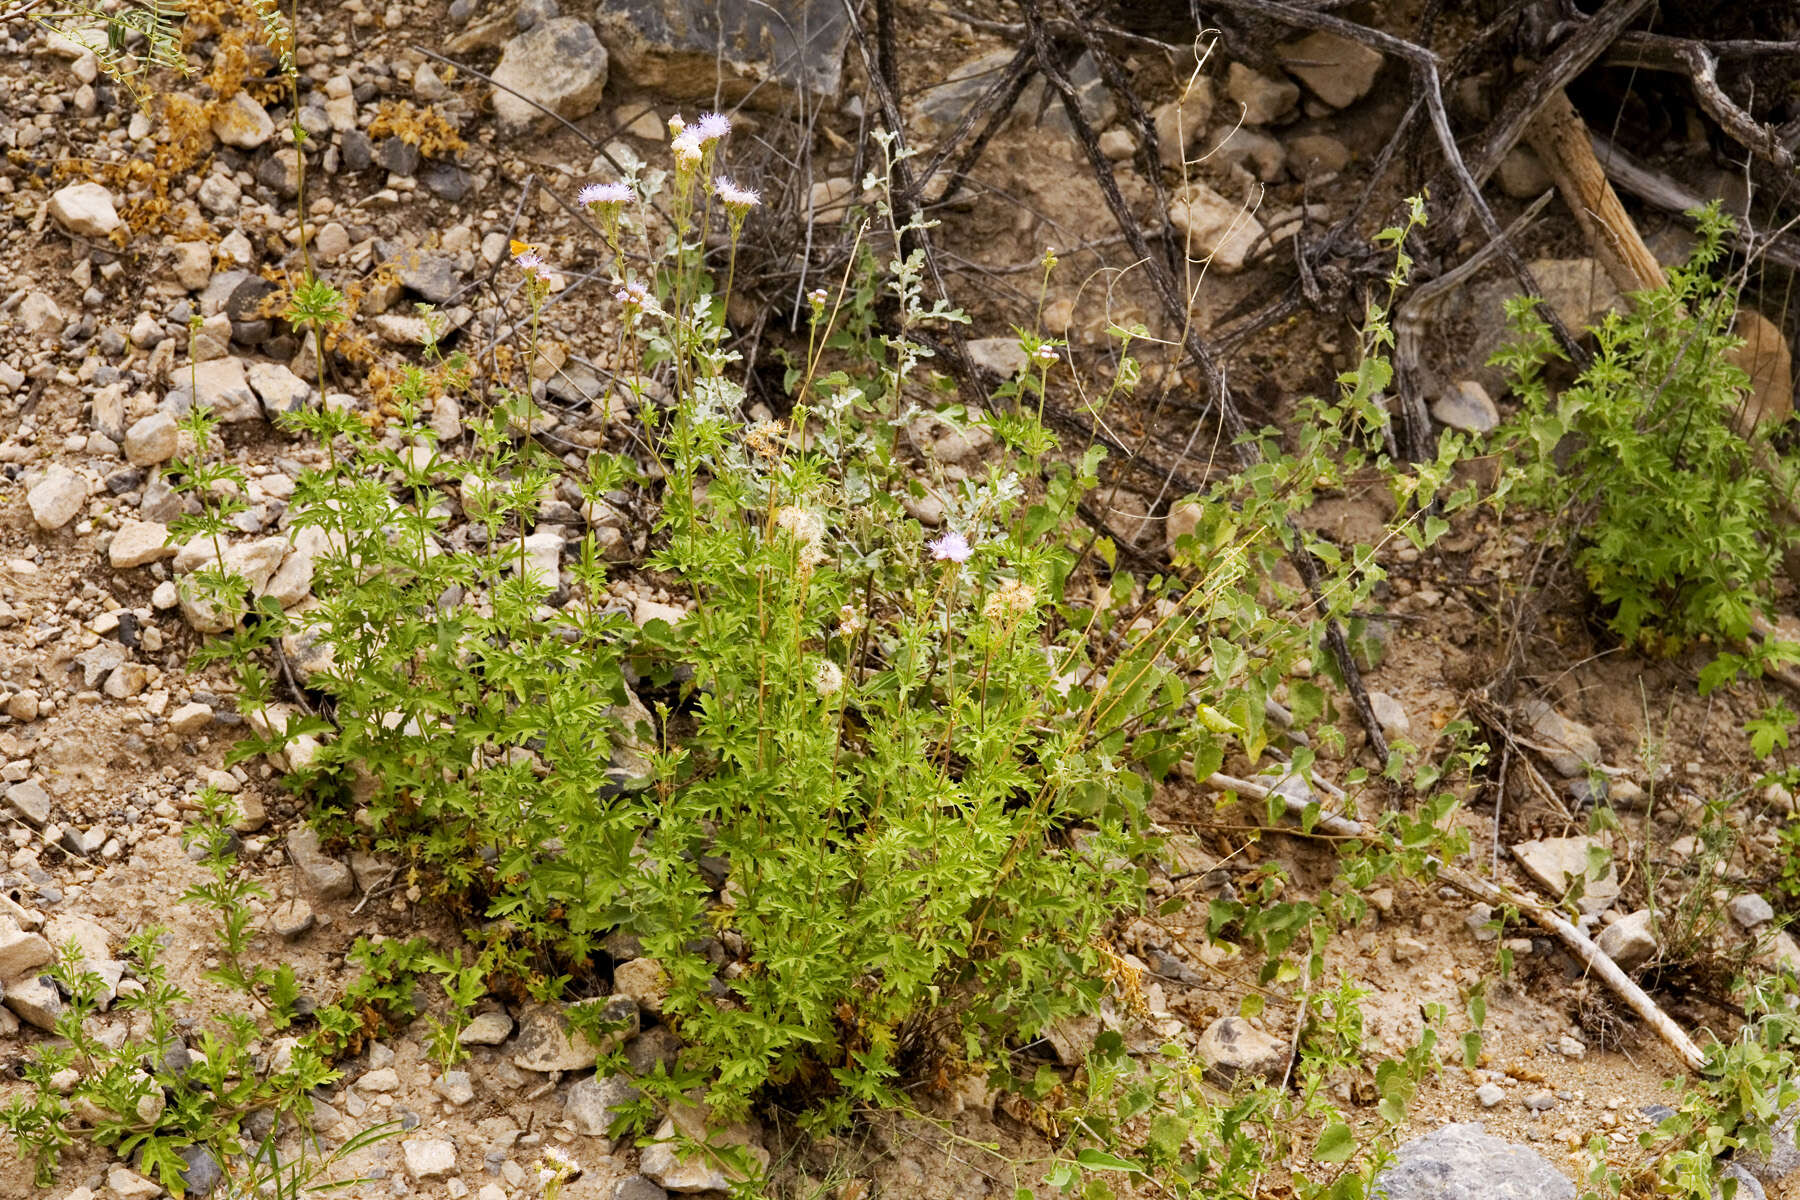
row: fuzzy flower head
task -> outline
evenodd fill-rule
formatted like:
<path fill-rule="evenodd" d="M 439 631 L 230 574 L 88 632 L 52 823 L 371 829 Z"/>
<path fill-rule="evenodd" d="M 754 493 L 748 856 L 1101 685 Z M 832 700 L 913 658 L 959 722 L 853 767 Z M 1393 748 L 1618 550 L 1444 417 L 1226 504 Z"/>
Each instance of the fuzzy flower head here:
<path fill-rule="evenodd" d="M 745 445 L 751 452 L 760 457 L 770 459 L 779 457 L 781 453 L 781 444 L 786 430 L 780 421 L 771 420 L 754 424 L 746 432 L 744 438 Z"/>
<path fill-rule="evenodd" d="M 527 277 L 536 278 L 546 267 L 546 263 L 535 247 L 516 242 L 513 245 L 513 262 Z"/>
<path fill-rule="evenodd" d="M 809 301 L 816 309 L 823 309 L 827 304 L 829 297 L 825 288 L 814 288 L 806 295 Z"/>
<path fill-rule="evenodd" d="M 819 659 L 813 664 L 811 672 L 811 683 L 816 693 L 822 697 L 828 697 L 840 691 L 844 682 L 843 670 L 835 663 L 827 659 Z"/>
<path fill-rule="evenodd" d="M 787 531 L 799 544 L 799 564 L 803 572 L 809 572 L 826 558 L 821 544 L 825 535 L 825 521 L 819 514 L 808 509 L 788 504 L 777 510 L 774 520 L 776 527 Z"/>
<path fill-rule="evenodd" d="M 650 296 L 643 284 L 634 281 L 626 283 L 614 293 L 614 299 L 624 307 L 631 310 L 642 310 L 650 307 Z"/>
<path fill-rule="evenodd" d="M 715 181 L 715 192 L 722 204 L 736 216 L 740 217 L 750 209 L 760 205 L 760 195 L 757 190 L 739 186 L 729 179 L 722 177 Z"/>
<path fill-rule="evenodd" d="M 678 171 L 691 173 L 699 168 L 703 158 L 704 149 L 695 130 L 686 130 L 675 137 L 671 143 L 671 151 Z"/>
<path fill-rule="evenodd" d="M 967 562 L 973 552 L 973 548 L 965 536 L 959 531 L 950 530 L 925 544 L 936 561 L 947 561 L 959 564 Z"/>
<path fill-rule="evenodd" d="M 583 1172 L 579 1164 L 565 1153 L 555 1147 L 546 1147 L 542 1154 L 538 1169 L 539 1184 L 547 1189 L 563 1182 L 574 1179 Z"/>
<path fill-rule="evenodd" d="M 634 198 L 634 193 L 630 185 L 620 182 L 589 184 L 578 193 L 578 204 L 592 208 L 617 207 L 631 202 Z"/>
<path fill-rule="evenodd" d="M 694 129 L 702 146 L 710 146 L 723 139 L 730 131 L 731 123 L 728 117 L 718 112 L 707 112 L 698 119 Z"/>

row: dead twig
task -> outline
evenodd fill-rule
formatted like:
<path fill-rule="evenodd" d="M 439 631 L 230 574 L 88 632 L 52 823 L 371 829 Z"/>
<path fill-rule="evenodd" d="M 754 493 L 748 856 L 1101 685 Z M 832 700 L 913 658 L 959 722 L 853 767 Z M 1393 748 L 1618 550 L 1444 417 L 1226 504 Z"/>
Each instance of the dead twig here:
<path fill-rule="evenodd" d="M 1706 42 L 1641 32 L 1614 40 L 1605 57 L 1608 64 L 1687 75 L 1699 104 L 1729 137 L 1781 171 L 1789 171 L 1795 164 L 1794 148 L 1784 143 L 1780 131 L 1758 121 L 1723 91 L 1717 80 L 1718 52 Z M 1800 59 L 1800 43 L 1766 43 L 1785 49 L 1786 53 Z M 1770 50 L 1759 53 L 1778 53 L 1782 51 Z"/>

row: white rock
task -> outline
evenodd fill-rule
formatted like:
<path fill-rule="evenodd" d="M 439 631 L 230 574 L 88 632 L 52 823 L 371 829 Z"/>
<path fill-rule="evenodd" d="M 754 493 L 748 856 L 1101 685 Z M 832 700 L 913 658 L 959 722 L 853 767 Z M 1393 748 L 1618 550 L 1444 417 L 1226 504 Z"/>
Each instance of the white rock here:
<path fill-rule="evenodd" d="M 275 132 L 274 122 L 264 107 L 246 92 L 241 91 L 215 110 L 212 125 L 213 134 L 222 142 L 241 149 L 256 149 L 268 142 Z"/>
<path fill-rule="evenodd" d="M 41 338 L 55 337 L 65 325 L 65 318 L 60 308 L 51 296 L 41 291 L 33 291 L 25 296 L 19 304 L 18 313 L 19 326 L 29 336 Z"/>
<path fill-rule="evenodd" d="M 1768 901 L 1758 894 L 1746 892 L 1728 900 L 1727 909 L 1734 922 L 1741 928 L 1747 931 L 1752 931 L 1774 919 L 1774 910 Z"/>
<path fill-rule="evenodd" d="M 1658 943 L 1650 927 L 1651 913 L 1647 910 L 1639 910 L 1624 917 L 1604 929 L 1596 940 L 1597 946 L 1623 970 L 1630 971 L 1650 960 L 1658 951 Z"/>
<path fill-rule="evenodd" d="M 1604 871 L 1596 878 L 1589 876 L 1590 853 L 1602 848 L 1593 839 L 1578 836 L 1535 840 L 1513 845 L 1513 851 L 1526 872 L 1558 902 L 1577 880 L 1584 880 L 1583 894 L 1578 906 L 1584 914 L 1597 914 L 1609 907 L 1621 892 L 1616 865 L 1608 858 Z"/>
<path fill-rule="evenodd" d="M 313 393 L 313 388 L 283 364 L 256 360 L 248 365 L 247 378 L 250 387 L 262 400 L 265 412 L 270 415 L 297 411 L 305 406 Z"/>
<path fill-rule="evenodd" d="M 1464 380 L 1454 384 L 1431 404 L 1431 415 L 1447 427 L 1461 431 L 1478 434 L 1487 433 L 1499 425 L 1500 415 L 1496 406 L 1483 385 L 1476 380 Z"/>
<path fill-rule="evenodd" d="M 98 239 L 106 238 L 124 224 L 116 210 L 113 196 L 106 187 L 90 181 L 67 185 L 51 195 L 48 214 L 69 233 L 84 237 Z"/>
<path fill-rule="evenodd" d="M 160 1185 L 122 1166 L 114 1166 L 107 1173 L 107 1188 L 120 1200 L 151 1200 L 164 1192 Z"/>
<path fill-rule="evenodd" d="M 88 486 L 85 480 L 60 464 L 53 464 L 27 493 L 27 501 L 34 520 L 40 528 L 49 531 L 60 529 L 75 517 L 86 503 Z"/>
<path fill-rule="evenodd" d="M 1174 225 L 1187 239 L 1187 251 L 1190 256 L 1209 259 L 1212 268 L 1226 274 L 1237 273 L 1262 237 L 1263 227 L 1245 206 L 1230 201 L 1204 184 L 1196 182 L 1180 188 L 1171 200 L 1170 216 Z"/>
<path fill-rule="evenodd" d="M 1229 1086 L 1241 1074 L 1259 1074 L 1273 1082 L 1280 1079 L 1287 1066 L 1288 1048 L 1286 1043 L 1254 1027 L 1242 1017 L 1230 1016 L 1217 1019 L 1203 1032 L 1196 1051 L 1205 1063 L 1206 1074 L 1221 1086 Z"/>
<path fill-rule="evenodd" d="M 210 281 L 213 261 L 211 248 L 205 241 L 177 242 L 172 248 L 172 266 L 177 280 L 187 291 L 197 291 L 205 288 Z"/>
<path fill-rule="evenodd" d="M 175 418 L 168 413 L 158 410 L 136 421 L 125 433 L 123 448 L 129 462 L 140 467 L 157 465 L 173 457 L 179 448 L 179 429 Z"/>
<path fill-rule="evenodd" d="M 1158 106 L 1154 114 L 1159 156 L 1164 167 L 1178 167 L 1186 156 L 1188 150 L 1196 144 L 1206 131 L 1214 106 L 1214 97 L 1211 80 L 1203 75 L 1197 75 L 1188 85 L 1179 99 Z"/>
<path fill-rule="evenodd" d="M 417 1181 L 423 1181 L 444 1178 L 456 1172 L 457 1156 L 455 1144 L 448 1139 L 419 1137 L 403 1140 L 402 1147 L 408 1173 Z"/>
<path fill-rule="evenodd" d="M 190 702 L 176 709 L 168 719 L 170 727 L 178 734 L 185 736 L 200 732 L 210 724 L 214 715 L 212 706 L 199 702 Z"/>
<path fill-rule="evenodd" d="M 196 364 L 187 370 L 177 368 L 174 376 L 180 384 L 170 397 L 188 397 L 209 407 L 221 423 L 238 423 L 262 418 L 260 403 L 249 385 L 243 362 L 236 358 L 225 358 Z"/>
<path fill-rule="evenodd" d="M 55 953 L 51 944 L 42 934 L 23 931 L 11 917 L 0 916 L 0 980 L 15 980 L 52 961 Z"/>
<path fill-rule="evenodd" d="M 1403 705 L 1393 697 L 1383 692 L 1369 692 L 1368 697 L 1371 709 L 1384 735 L 1390 742 L 1411 737 L 1410 720 Z"/>
<path fill-rule="evenodd" d="M 650 958 L 637 958 L 618 964 L 614 969 L 614 990 L 633 999 L 644 1013 L 659 1015 L 669 995 L 670 980 L 660 961 Z"/>
<path fill-rule="evenodd" d="M 1011 378 L 1027 364 L 1027 356 L 1017 337 L 990 337 L 970 340 L 967 344 L 967 349 L 973 364 L 1003 378 Z"/>
<path fill-rule="evenodd" d="M 514 1023 L 504 1011 L 491 1010 L 475 1015 L 460 1032 L 457 1040 L 460 1045 L 478 1045 L 489 1046 L 502 1044 L 511 1033 Z"/>
<path fill-rule="evenodd" d="M 123 570 L 136 568 L 175 555 L 175 548 L 167 544 L 168 534 L 167 527 L 160 523 L 128 519 L 114 535 L 109 548 L 109 561 L 113 568 Z"/>
<path fill-rule="evenodd" d="M 656 1130 L 654 1142 L 642 1150 L 639 1167 L 641 1173 L 668 1191 L 677 1192 L 726 1191 L 745 1176 L 727 1170 L 718 1157 L 698 1153 L 678 1154 L 675 1139 L 678 1131 L 694 1142 L 721 1147 L 743 1147 L 760 1167 L 766 1167 L 770 1156 L 756 1141 L 756 1134 L 743 1124 L 708 1130 L 705 1111 L 694 1106 L 677 1106 L 672 1117 L 665 1117 Z"/>

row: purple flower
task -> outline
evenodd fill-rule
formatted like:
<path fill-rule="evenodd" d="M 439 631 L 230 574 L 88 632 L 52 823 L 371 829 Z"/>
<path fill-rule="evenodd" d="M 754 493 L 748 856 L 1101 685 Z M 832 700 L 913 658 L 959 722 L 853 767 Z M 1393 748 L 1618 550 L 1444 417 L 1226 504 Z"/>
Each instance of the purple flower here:
<path fill-rule="evenodd" d="M 534 251 L 524 251 L 514 256 L 515 265 L 528 274 L 534 274 L 546 265 L 544 259 Z"/>
<path fill-rule="evenodd" d="M 701 143 L 708 144 L 721 140 L 729 133 L 731 126 L 729 118 L 717 112 L 707 112 L 698 119 L 694 128 Z"/>
<path fill-rule="evenodd" d="M 591 184 L 585 187 L 578 193 L 578 203 L 587 206 L 615 206 L 629 203 L 634 197 L 633 191 L 628 184 L 615 182 Z"/>
<path fill-rule="evenodd" d="M 948 561 L 960 564 L 965 562 L 972 556 L 972 546 L 963 534 L 951 529 L 926 544 L 935 559 L 939 561 Z"/>

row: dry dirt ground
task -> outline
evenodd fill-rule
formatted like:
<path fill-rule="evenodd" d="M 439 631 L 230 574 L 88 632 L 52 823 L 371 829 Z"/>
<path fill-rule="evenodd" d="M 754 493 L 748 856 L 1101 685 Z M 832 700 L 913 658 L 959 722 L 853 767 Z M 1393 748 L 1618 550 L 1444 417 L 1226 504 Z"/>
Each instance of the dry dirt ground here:
<path fill-rule="evenodd" d="M 170 929 L 168 963 L 200 1015 L 230 1002 L 200 977 L 214 953 L 209 920 L 177 897 L 202 874 L 179 840 L 202 784 L 219 783 L 242 798 L 243 858 L 269 893 L 263 916 L 301 900 L 315 923 L 291 940 L 263 931 L 255 953 L 293 964 L 307 993 L 329 997 L 344 985 L 346 949 L 358 935 L 457 937 L 458 931 L 393 886 L 388 865 L 360 858 L 349 898 L 311 894 L 284 841 L 304 813 L 261 759 L 222 773 L 224 753 L 243 729 L 228 680 L 187 666 L 200 638 L 158 590 L 172 575 L 167 561 L 115 569 L 112 542 L 130 522 L 170 511 L 153 463 L 130 462 L 124 435 L 176 385 L 188 318 L 212 280 L 233 267 L 293 270 L 296 215 L 269 150 L 216 147 L 134 175 L 174 117 L 157 109 L 135 130 L 131 99 L 27 21 L 13 21 L 0 54 L 0 200 L 7 250 L 0 270 L 0 660 L 2 777 L 43 789 L 48 820 L 6 807 L 0 917 L 65 935 L 98 926 L 112 953 L 147 923 Z M 1509 928 L 1518 963 L 1511 982 L 1496 980 L 1497 947 L 1455 892 L 1405 885 L 1371 893 L 1372 917 L 1330 943 L 1326 969 L 1366 988 L 1367 1045 L 1374 1056 L 1400 1054 L 1416 1040 L 1427 1004 L 1447 1010 L 1446 1047 L 1467 1028 L 1466 994 L 1488 980 L 1485 1065 L 1471 1072 L 1449 1060 L 1408 1114 L 1414 1132 L 1469 1118 L 1537 1148 L 1573 1176 L 1578 1146 L 1605 1135 L 1625 1157 L 1681 1067 L 1544 936 Z M 565 130 L 515 139 L 496 130 L 484 83 L 434 66 L 411 46 L 449 47 L 464 29 L 439 3 L 301 7 L 305 89 L 341 103 L 348 79 L 353 129 L 388 100 L 436 110 L 464 141 L 461 178 L 431 174 L 454 158 L 353 172 L 344 161 L 342 129 L 324 136 L 338 157 L 310 171 L 310 220 L 339 227 L 325 267 L 361 289 L 358 334 L 377 355 L 409 354 L 404 330 L 374 319 L 407 311 L 371 269 L 390 241 L 441 255 L 458 283 L 439 303 L 484 305 L 483 280 L 511 237 L 533 239 L 559 264 L 583 262 L 576 226 L 541 191 L 520 202 L 528 175 L 567 194 L 601 175 L 594 152 Z M 1737 693 L 1698 698 L 1691 662 L 1647 663 L 1599 639 L 1573 597 L 1556 597 L 1523 650 L 1526 687 L 1592 731 L 1608 764 L 1658 803 L 1622 807 L 1620 915 L 1644 905 L 1646 871 L 1679 871 L 1705 800 L 1728 796 L 1743 840 L 1712 900 L 1765 886 L 1785 798 L 1758 792 L 1739 728 L 1751 702 Z M 350 1196 L 426 1195 L 499 1200 L 533 1194 L 540 1147 L 565 1147 L 586 1170 L 563 1196 L 599 1200 L 636 1176 L 637 1150 L 573 1131 L 566 1104 L 571 1079 L 515 1068 L 509 1045 L 475 1048 L 464 1092 L 428 1063 L 417 1026 L 342 1064 L 327 1141 L 389 1117 L 456 1144 L 455 1171 L 424 1181 L 408 1175 L 398 1141 L 380 1144 L 348 1166 L 378 1176 Z M 966 195 L 942 210 L 939 238 L 984 337 L 1031 322 L 1041 303 L 1033 263 L 1052 245 L 1066 260 L 1042 307 L 1048 327 L 1100 358 L 1106 322 L 1152 318 L 1145 293 L 1120 261 L 1076 143 L 1052 121 L 1024 116 L 997 136 Z M 1425 555 L 1386 547 L 1381 652 L 1366 681 L 1399 703 L 1416 743 L 1427 746 L 1497 671 L 1513 629 L 1513 592 L 1532 573 L 1540 528 L 1481 516 Z M 1042 1139 L 1000 1108 L 924 1094 L 929 1120 L 884 1122 L 841 1141 L 796 1148 L 773 1126 L 765 1134 L 792 1195 L 979 1197 L 1035 1186 Z M 1400 93 L 1379 86 L 1339 108 L 1299 94 L 1242 164 L 1220 155 L 1197 169 L 1271 226 L 1334 220 L 1368 183 L 1362 172 L 1399 117 Z M 1288 870 L 1292 895 L 1331 883 L 1331 849 L 1298 837 L 1255 833 L 1256 814 L 1189 780 L 1169 787 L 1156 806 L 1189 864 L 1158 887 L 1204 898 L 1269 859 Z M 1181 917 L 1121 928 L 1119 946 L 1147 964 L 1151 1006 L 1194 1035 L 1252 993 L 1257 964 L 1210 945 Z M 1342 312 L 1305 316 L 1242 344 L 1231 368 L 1257 419 L 1278 420 L 1292 395 L 1324 391 L 1353 358 L 1357 330 Z M 253 476 L 262 536 L 278 528 L 281 503 L 306 455 L 257 419 L 228 427 L 227 445 Z M 654 156 L 675 100 L 616 75 L 583 130 Z M 818 210 L 841 198 L 858 168 L 860 118 L 848 108 L 821 114 L 803 191 Z M 1202 331 L 1285 280 L 1281 246 L 1271 256 L 1196 280 L 1195 319 Z M 79 178 L 99 178 L 132 225 L 121 240 L 72 233 L 47 213 L 50 193 Z M 904 33 L 946 75 L 1006 42 L 918 4 Z M 1584 834 L 1587 823 L 1565 795 L 1499 813 L 1499 877 L 1528 889 L 1503 847 L 1524 839 Z M 1729 1037 L 1733 1018 L 1713 979 L 1679 987 L 1678 966 L 1655 959 L 1641 969 L 1682 1024 Z M 1433 366 L 1448 379 L 1478 376 L 1470 347 L 1498 316 L 1472 299 L 1432 339 Z M 577 296 L 551 319 L 572 356 L 607 362 L 611 337 L 602 309 Z M 1125 473 L 1109 508 L 1156 550 L 1170 493 Z M 1373 487 L 1333 498 L 1314 521 L 1345 542 L 1364 540 L 1390 513 Z M 600 406 L 571 401 L 554 436 L 558 453 L 629 442 Z M 1165 408 L 1116 413 L 1120 435 L 1168 451 L 1190 447 L 1191 419 Z M 57 465 L 75 472 L 83 492 L 71 517 L 47 529 L 26 494 Z M 107 1194 L 108 1155 L 77 1145 L 50 1197 Z M 1480 777 L 1457 815 L 1483 863 L 1496 837 L 1492 779 Z M 1528 257 L 1571 259 L 1586 253 L 1568 220 L 1545 218 L 1525 235 Z M 13 1068 L 44 1036 L 0 1009 L 0 1068 Z M 1147 53 L 1133 58 L 1146 96 L 1177 95 L 1182 70 Z M 305 351 L 263 330 L 229 348 L 243 359 L 293 361 Z M 907 78 L 906 103 L 929 138 L 938 83 Z M 791 146 L 794 134 L 775 114 L 745 113 L 741 134 Z M 0 1153 L 0 1197 L 34 1195 L 28 1165 Z M 1294 1006 L 1273 1002 L 1254 1023 L 1287 1039 Z M 230 74 L 218 37 L 193 47 L 198 68 Z M 1333 171 L 1298 166 L 1295 144 L 1344 159 Z M 463 57 L 488 69 L 511 26 Z M 1342 1083 L 1349 1111 L 1375 1121 L 1354 1078 Z M 1124 169 L 1126 198 L 1142 208 L 1149 189 Z M 1720 921 L 1722 956 L 1747 936 Z M 23 1088 L 6 1069 L 0 1103 Z M 279 90 L 252 88 L 274 108 Z"/>

